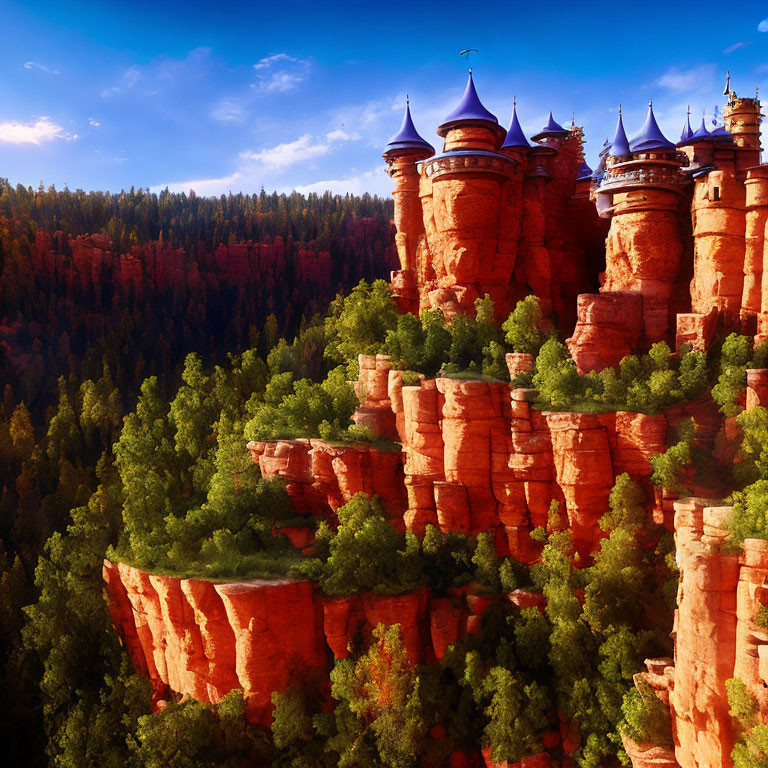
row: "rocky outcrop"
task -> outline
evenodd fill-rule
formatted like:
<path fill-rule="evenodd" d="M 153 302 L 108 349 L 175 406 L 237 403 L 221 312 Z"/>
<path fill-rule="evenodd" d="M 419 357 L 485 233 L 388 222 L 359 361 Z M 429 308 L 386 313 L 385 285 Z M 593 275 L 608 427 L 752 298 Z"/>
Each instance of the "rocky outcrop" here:
<path fill-rule="evenodd" d="M 551 437 L 556 480 L 565 498 L 569 527 L 572 532 L 576 549 L 581 554 L 588 554 L 594 550 L 601 535 L 597 520 L 608 510 L 608 499 L 614 480 L 614 476 L 608 432 L 597 415 L 582 413 L 551 413 L 546 415 Z"/>
<path fill-rule="evenodd" d="M 746 409 L 750 410 L 755 407 L 759 406 L 764 407 L 768 406 L 768 369 L 747 369 Z"/>
<path fill-rule="evenodd" d="M 729 713 L 725 681 L 734 675 L 739 627 L 744 618 L 740 613 L 736 598 L 736 588 L 739 578 L 739 562 L 736 556 L 722 549 L 722 545 L 729 532 L 724 528 L 730 508 L 708 507 L 705 501 L 693 498 L 675 502 L 675 527 L 676 555 L 680 576 L 674 634 L 675 640 L 674 683 L 669 697 L 676 756 L 681 768 L 705 768 L 730 765 L 730 755 L 734 740 L 733 726 Z"/>
<path fill-rule="evenodd" d="M 255 441 L 248 443 L 248 450 L 264 477 L 280 477 L 285 479 L 287 491 L 299 513 L 324 517 L 333 519 L 336 510 L 348 502 L 359 492 L 378 497 L 384 511 L 393 521 L 401 521 L 405 507 L 402 458 L 399 450 L 378 450 L 367 444 L 343 445 L 332 445 L 320 440 L 300 439 L 299 440 Z"/>
<path fill-rule="evenodd" d="M 110 610 L 137 672 L 148 675 L 154 687 L 156 700 L 175 694 L 183 694 L 208 703 L 217 703 L 231 689 L 242 688 L 246 697 L 248 715 L 254 721 L 268 724 L 271 716 L 271 695 L 315 669 L 327 669 L 321 622 L 318 617 L 319 604 L 311 582 L 257 581 L 215 584 L 205 581 L 149 574 L 122 563 L 116 565 L 105 560 L 104 573 Z"/>
<path fill-rule="evenodd" d="M 446 596 L 433 598 L 427 588 L 397 595 L 361 592 L 345 597 L 324 597 L 312 582 L 291 580 L 216 582 L 150 574 L 126 564 L 104 561 L 103 574 L 110 614 L 136 672 L 151 679 L 156 704 L 178 695 L 189 696 L 205 703 L 218 703 L 232 689 L 241 688 L 246 698 L 248 717 L 254 722 L 269 724 L 272 710 L 271 695 L 315 673 L 327 676 L 332 658 L 347 658 L 351 644 L 370 644 L 375 626 L 398 624 L 407 654 L 414 665 L 438 660 L 460 639 L 479 631 L 485 610 L 500 599 L 498 595 L 487 595 L 474 585 L 450 590 Z M 508 603 L 518 607 L 542 606 L 542 596 L 519 590 L 510 596 Z"/>
<path fill-rule="evenodd" d="M 358 355 L 359 375 L 358 380 L 354 382 L 356 394 L 361 398 L 361 402 L 352 419 L 357 425 L 366 426 L 378 437 L 390 440 L 397 440 L 399 436 L 396 419 L 390 395 L 389 377 L 391 365 L 389 356 L 381 355 L 372 356 L 366 355 Z M 395 397 L 397 398 L 397 385 L 393 383 Z"/>
<path fill-rule="evenodd" d="M 626 292 L 606 292 L 597 294 L 580 294 L 577 303 L 577 322 L 572 336 L 566 341 L 570 352 L 576 364 L 579 375 L 593 370 L 600 371 L 609 366 L 617 367 L 622 358 L 633 353 L 637 346 L 643 325 L 643 300 L 639 294 Z"/>

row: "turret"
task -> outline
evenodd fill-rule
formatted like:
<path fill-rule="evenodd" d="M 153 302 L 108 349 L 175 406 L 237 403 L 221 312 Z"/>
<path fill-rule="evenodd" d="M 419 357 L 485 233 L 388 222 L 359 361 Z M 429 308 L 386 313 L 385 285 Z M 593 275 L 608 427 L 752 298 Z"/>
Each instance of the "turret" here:
<path fill-rule="evenodd" d="M 511 300 L 508 289 L 516 257 L 518 223 L 511 221 L 519 212 L 513 208 L 522 178 L 519 152 L 497 152 L 508 135 L 495 116 L 484 107 L 478 96 L 470 70 L 465 90 L 457 106 L 438 127 L 438 134 L 445 139 L 444 152 L 419 163 L 422 204 L 431 266 L 422 289 L 421 304 L 441 308 L 448 318 L 457 312 L 474 313 L 474 301 L 487 292 L 493 297 L 499 315 L 509 311 Z M 504 229 L 500 229 L 503 209 L 504 213 Z"/>
<path fill-rule="evenodd" d="M 400 130 L 386 146 L 383 156 L 387 163 L 387 172 L 396 184 L 393 192 L 396 233 L 395 239 L 402 270 L 392 273 L 393 291 L 402 311 L 418 312 L 417 265 L 417 252 L 419 240 L 423 237 L 424 229 L 419 196 L 419 176 L 416 163 L 433 155 L 435 149 L 420 136 L 415 127 L 411 117 L 409 100 L 407 97 L 405 112 Z"/>
<path fill-rule="evenodd" d="M 492 113 L 483 106 L 476 92 L 471 69 L 470 69 L 466 87 L 459 104 L 444 120 L 438 128 L 437 134 L 445 139 L 444 152 L 465 149 L 483 149 L 493 151 L 497 149 L 506 137 L 506 132 Z"/>
<path fill-rule="evenodd" d="M 730 87 L 730 74 L 727 88 L 728 104 L 723 108 L 724 128 L 732 138 L 738 151 L 736 155 L 737 171 L 758 165 L 761 157 L 761 146 L 760 127 L 762 115 L 759 98 L 739 98 Z"/>
<path fill-rule="evenodd" d="M 768 292 L 768 280 L 765 243 L 765 231 L 768 220 L 768 166 L 758 166 L 748 170 L 745 182 L 745 206 L 746 210 L 744 278 L 741 313 L 742 331 L 746 333 L 755 333 L 756 318 L 762 310 L 760 297 Z M 768 305 L 764 310 L 768 313 Z"/>
<path fill-rule="evenodd" d="M 650 103 L 645 125 L 631 140 L 627 140 L 620 109 L 616 132 L 607 161 L 605 173 L 596 196 L 600 216 L 612 218 L 606 249 L 606 276 L 602 291 L 633 291 L 643 297 L 644 339 L 650 343 L 668 338 L 672 311 L 670 301 L 677 276 L 682 247 L 677 216 L 678 205 L 684 182 L 680 169 L 683 162 L 674 144 L 665 137 L 659 128 Z"/>
<path fill-rule="evenodd" d="M 712 135 L 706 127 L 705 117 L 702 117 L 701 125 L 696 131 L 692 131 L 688 137 L 678 142 L 677 147 L 686 154 L 689 160 L 691 171 L 696 175 L 700 169 L 710 166 L 714 156 L 714 139 Z M 690 129 L 690 118 L 687 123 Z"/>

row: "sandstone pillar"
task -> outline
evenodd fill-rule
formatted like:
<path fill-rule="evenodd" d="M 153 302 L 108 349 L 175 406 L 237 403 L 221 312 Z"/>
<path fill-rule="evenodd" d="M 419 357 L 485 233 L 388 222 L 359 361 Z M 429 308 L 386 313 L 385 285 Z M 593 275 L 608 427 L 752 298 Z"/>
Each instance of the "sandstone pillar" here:
<path fill-rule="evenodd" d="M 694 274 L 691 286 L 691 307 L 693 313 L 707 315 L 713 308 L 717 312 L 720 324 L 726 329 L 738 328 L 744 282 L 745 256 L 745 188 L 734 172 L 719 170 L 713 170 L 706 176 L 696 181 L 693 202 Z"/>
<path fill-rule="evenodd" d="M 675 521 L 676 559 L 681 572 L 675 621 L 675 670 L 674 687 L 670 694 L 676 757 L 682 768 L 728 768 L 731 764 L 730 755 L 734 740 L 725 683 L 733 674 L 736 643 L 735 587 L 738 576 L 738 563 L 735 557 L 723 554 L 719 547 L 726 536 L 722 508 L 705 508 L 705 501 L 698 499 L 686 499 L 675 502 Z"/>
<path fill-rule="evenodd" d="M 757 315 L 761 310 L 762 280 L 763 282 L 765 250 L 765 227 L 768 220 L 768 168 L 760 166 L 748 170 L 745 185 L 745 202 L 746 210 L 745 235 L 744 284 L 742 296 L 741 318 L 744 330 L 753 333 Z"/>

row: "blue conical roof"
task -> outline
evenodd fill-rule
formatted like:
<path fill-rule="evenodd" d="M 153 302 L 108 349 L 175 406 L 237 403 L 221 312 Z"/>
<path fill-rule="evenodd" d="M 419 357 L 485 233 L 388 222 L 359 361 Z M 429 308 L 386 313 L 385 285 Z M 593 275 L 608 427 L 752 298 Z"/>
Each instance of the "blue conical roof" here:
<path fill-rule="evenodd" d="M 554 120 L 552 112 L 550 110 L 548 121 L 539 133 L 532 137 L 535 142 L 543 138 L 550 137 L 561 137 L 567 135 L 569 131 Z"/>
<path fill-rule="evenodd" d="M 513 111 L 510 126 L 501 148 L 510 148 L 521 147 L 528 148 L 530 145 L 523 132 L 516 112 L 516 103 L 513 107 Z"/>
<path fill-rule="evenodd" d="M 612 142 L 609 154 L 614 157 L 628 155 L 631 153 L 623 123 L 622 113 L 620 108 L 616 131 L 614 138 Z"/>
<path fill-rule="evenodd" d="M 680 141 L 682 142 L 692 137 L 693 133 L 690 122 L 690 109 L 686 122 L 683 127 L 681 134 Z"/>
<path fill-rule="evenodd" d="M 434 148 L 418 134 L 411 117 L 409 103 L 407 98 L 405 112 L 399 132 L 394 136 L 386 146 L 384 151 L 384 155 L 393 154 L 403 150 L 419 149 L 434 154 Z"/>
<path fill-rule="evenodd" d="M 694 132 L 686 139 L 678 143 L 678 146 L 683 146 L 702 142 L 703 141 L 710 141 L 713 137 L 706 127 L 705 118 L 702 118 L 701 124 L 698 129 Z"/>
<path fill-rule="evenodd" d="M 438 128 L 438 135 L 445 136 L 447 130 L 455 124 L 466 121 L 491 123 L 498 127 L 498 119 L 482 105 L 475 89 L 471 69 L 465 90 L 458 105 L 443 121 Z"/>
<path fill-rule="evenodd" d="M 733 139 L 732 136 L 726 129 L 722 124 L 713 130 L 710 135 L 712 139 L 719 143 L 733 143 Z"/>
<path fill-rule="evenodd" d="M 578 178 L 577 176 L 577 181 L 587 180 L 592 178 L 593 171 L 587 164 L 586 160 L 583 160 L 580 168 Z"/>
<path fill-rule="evenodd" d="M 648 114 L 645 123 L 638 134 L 630 141 L 630 148 L 633 153 L 655 150 L 672 151 L 675 147 L 662 133 L 655 119 L 651 102 L 649 106 Z"/>

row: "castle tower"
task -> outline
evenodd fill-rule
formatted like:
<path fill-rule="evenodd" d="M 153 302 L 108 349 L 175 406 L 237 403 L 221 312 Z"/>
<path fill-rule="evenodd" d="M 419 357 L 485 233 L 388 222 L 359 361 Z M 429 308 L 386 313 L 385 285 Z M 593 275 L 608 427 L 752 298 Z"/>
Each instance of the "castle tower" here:
<path fill-rule="evenodd" d="M 596 194 L 598 210 L 602 216 L 612 218 L 606 246 L 606 274 L 602 291 L 633 292 L 641 295 L 645 341 L 652 343 L 669 337 L 672 310 L 670 301 L 678 271 L 682 247 L 678 221 L 678 208 L 684 181 L 680 171 L 683 160 L 672 143 L 664 137 L 656 121 L 650 104 L 647 119 L 639 133 L 628 143 L 620 113 L 616 133 L 607 162 L 604 177 Z"/>
<path fill-rule="evenodd" d="M 742 170 L 759 165 L 761 157 L 761 148 L 760 125 L 762 116 L 759 98 L 739 98 L 734 91 L 728 89 L 728 103 L 722 112 L 725 124 L 724 129 L 731 135 L 738 150 L 736 156 L 737 170 Z"/>
<path fill-rule="evenodd" d="M 734 157 L 735 144 L 725 129 L 709 132 L 703 117 L 700 127 L 676 146 L 688 156 L 689 165 L 685 172 L 695 181 L 691 205 L 694 250 L 693 255 L 693 275 L 690 288 L 692 315 L 700 317 L 700 322 L 713 327 L 717 324 L 726 329 L 737 327 L 739 322 L 744 276 L 745 191 L 742 179 L 736 176 Z"/>
<path fill-rule="evenodd" d="M 408 98 L 405 112 L 400 130 L 386 146 L 383 156 L 387 163 L 387 172 L 396 184 L 393 192 L 396 233 L 395 240 L 401 266 L 401 270 L 391 273 L 394 296 L 401 310 L 418 313 L 419 306 L 417 280 L 417 249 L 424 232 L 419 193 L 419 175 L 416 163 L 434 154 L 434 148 L 419 135 L 412 121 Z"/>
<path fill-rule="evenodd" d="M 745 182 L 745 206 L 746 210 L 745 237 L 744 281 L 741 312 L 742 328 L 745 333 L 755 333 L 756 318 L 761 311 L 762 282 L 766 280 L 765 273 L 766 266 L 765 232 L 768 221 L 768 166 L 758 166 L 748 170 Z"/>
<path fill-rule="evenodd" d="M 429 262 L 420 273 L 427 278 L 421 285 L 421 306 L 440 307 L 449 318 L 458 312 L 474 313 L 474 301 L 487 292 L 493 297 L 498 315 L 503 316 L 511 309 L 510 284 L 516 258 L 516 245 L 505 236 L 503 249 L 498 248 L 501 216 L 519 216 L 520 212 L 503 208 L 504 188 L 507 181 L 519 185 L 522 173 L 520 162 L 509 153 L 498 152 L 507 135 L 495 116 L 482 105 L 476 91 L 470 69 L 466 88 L 458 105 L 438 127 L 438 134 L 445 139 L 444 152 L 420 163 L 421 183 L 420 187 Z M 519 225 L 505 221 L 505 231 Z"/>

